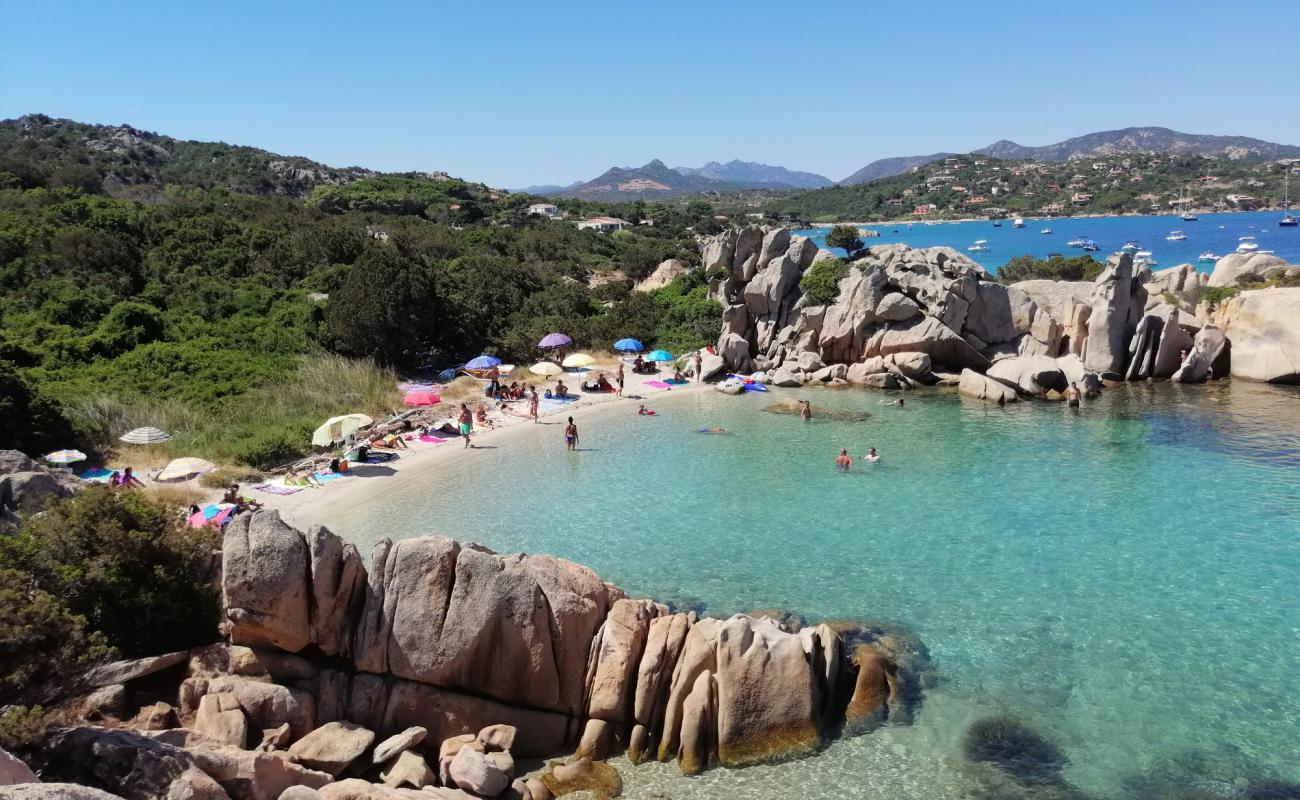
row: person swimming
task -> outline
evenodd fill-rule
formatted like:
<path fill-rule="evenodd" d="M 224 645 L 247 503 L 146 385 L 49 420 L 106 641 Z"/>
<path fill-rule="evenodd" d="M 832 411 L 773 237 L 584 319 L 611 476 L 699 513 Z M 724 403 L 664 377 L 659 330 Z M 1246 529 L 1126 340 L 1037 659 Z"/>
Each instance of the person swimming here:
<path fill-rule="evenodd" d="M 806 400 L 800 400 L 800 418 L 804 421 L 812 420 L 812 410 L 810 401 Z"/>
<path fill-rule="evenodd" d="M 847 472 L 851 471 L 853 462 L 846 449 L 842 449 L 836 459 L 836 467 L 839 472 Z"/>
<path fill-rule="evenodd" d="M 870 463 L 877 463 L 880 461 L 880 457 L 874 447 L 870 447 L 867 454 L 863 456 L 864 460 Z"/>
<path fill-rule="evenodd" d="M 1081 394 L 1075 382 L 1072 381 L 1066 393 L 1067 406 L 1070 408 L 1079 408 Z"/>
<path fill-rule="evenodd" d="M 720 427 L 706 427 L 698 430 L 699 433 L 710 434 L 726 434 L 729 432 L 725 429 Z"/>

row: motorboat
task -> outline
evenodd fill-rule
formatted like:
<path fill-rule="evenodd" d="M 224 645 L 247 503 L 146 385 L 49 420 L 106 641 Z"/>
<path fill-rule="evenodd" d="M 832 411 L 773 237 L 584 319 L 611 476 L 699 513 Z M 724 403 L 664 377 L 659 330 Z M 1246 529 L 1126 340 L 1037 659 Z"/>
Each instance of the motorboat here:
<path fill-rule="evenodd" d="M 1244 236 L 1239 238 L 1239 243 L 1236 249 L 1236 253 L 1253 253 L 1259 251 L 1259 245 L 1254 236 Z"/>
<path fill-rule="evenodd" d="M 992 222 L 992 226 L 996 228 L 1001 228 L 1002 224 L 1000 220 L 995 220 Z"/>
<path fill-rule="evenodd" d="M 1040 229 L 1040 234 L 1046 235 L 1050 235 L 1052 233 L 1052 229 L 1050 228 L 1045 228 L 1041 230 Z"/>
<path fill-rule="evenodd" d="M 1167 241 L 1184 241 L 1187 237 L 1184 232 L 1175 230 L 1171 232 L 1166 238 Z"/>
<path fill-rule="evenodd" d="M 1282 218 L 1278 221 L 1279 226 L 1286 227 L 1294 227 L 1300 224 L 1300 219 L 1294 216 L 1288 212 L 1284 214 Z"/>
<path fill-rule="evenodd" d="M 1151 251 L 1140 251 L 1134 254 L 1134 266 L 1157 266 L 1158 263 Z"/>
<path fill-rule="evenodd" d="M 968 248 L 968 252 L 989 252 L 990 250 L 987 240 L 976 240 L 972 246 Z"/>
<path fill-rule="evenodd" d="M 1205 251 L 1198 256 L 1198 262 L 1203 263 L 1215 263 L 1218 259 L 1217 255 L 1209 251 Z"/>
<path fill-rule="evenodd" d="M 1086 240 L 1082 245 L 1082 249 L 1087 252 L 1095 252 L 1100 250 L 1100 246 L 1095 242 L 1091 240 Z"/>
<path fill-rule="evenodd" d="M 1140 249 L 1139 245 L 1135 242 L 1129 242 L 1125 243 L 1121 248 L 1121 252 L 1134 253 L 1138 252 Z"/>
<path fill-rule="evenodd" d="M 1082 248 L 1089 240 L 1085 237 L 1079 237 L 1067 242 L 1067 246 L 1071 247 L 1075 247 Z"/>
<path fill-rule="evenodd" d="M 1025 222 L 1023 218 L 1018 217 L 1013 220 L 1013 228 L 1025 228 Z"/>

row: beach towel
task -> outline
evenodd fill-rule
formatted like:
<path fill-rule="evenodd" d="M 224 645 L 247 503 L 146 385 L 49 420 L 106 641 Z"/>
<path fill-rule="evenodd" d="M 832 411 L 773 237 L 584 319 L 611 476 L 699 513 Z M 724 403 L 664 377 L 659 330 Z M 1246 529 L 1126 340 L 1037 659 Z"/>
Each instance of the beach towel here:
<path fill-rule="evenodd" d="M 684 379 L 668 379 L 662 382 L 669 384 L 677 386 L 688 385 L 688 381 Z"/>
<path fill-rule="evenodd" d="M 107 483 L 113 474 L 113 470 L 102 467 L 97 467 L 80 473 L 79 477 L 85 480 L 94 482 Z"/>
<path fill-rule="evenodd" d="M 337 479 L 354 477 L 348 474 L 337 473 L 326 470 L 315 473 L 315 475 L 320 481 L 325 482 L 331 481 Z"/>
<path fill-rule="evenodd" d="M 647 386 L 668 390 L 673 387 L 665 381 L 655 380 L 653 381 L 649 381 L 644 384 Z"/>
<path fill-rule="evenodd" d="M 428 435 L 421 435 L 417 438 L 422 442 L 438 444 L 445 443 L 446 439 Z"/>
<path fill-rule="evenodd" d="M 303 487 L 284 486 L 268 484 L 260 484 L 253 487 L 255 490 L 274 495 L 290 495 L 301 491 Z"/>

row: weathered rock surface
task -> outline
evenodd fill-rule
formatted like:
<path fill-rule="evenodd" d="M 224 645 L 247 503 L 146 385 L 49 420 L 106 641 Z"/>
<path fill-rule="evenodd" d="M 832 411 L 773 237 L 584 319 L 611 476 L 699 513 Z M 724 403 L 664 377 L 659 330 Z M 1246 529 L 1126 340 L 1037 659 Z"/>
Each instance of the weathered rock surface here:
<path fill-rule="evenodd" d="M 233 695 L 254 729 L 275 728 L 287 722 L 295 738 L 301 738 L 313 729 L 315 714 L 315 699 L 309 692 L 273 683 L 236 676 L 223 676 L 207 680 L 206 693 L 229 693 Z"/>
<path fill-rule="evenodd" d="M 0 786 L 7 786 L 17 784 L 38 782 L 38 778 L 25 762 L 3 749 L 0 749 Z"/>
<path fill-rule="evenodd" d="M 1155 271 L 1151 273 L 1146 285 L 1147 290 L 1150 295 L 1159 295 L 1165 292 L 1179 293 L 1207 286 L 1210 276 L 1206 273 L 1198 271 L 1194 264 L 1186 263 L 1177 266 Z"/>
<path fill-rule="evenodd" d="M 659 264 L 651 274 L 635 286 L 635 291 L 646 292 L 651 291 L 668 286 L 675 279 L 688 273 L 690 269 L 689 265 L 679 259 L 667 259 Z"/>
<path fill-rule="evenodd" d="M 127 800 L 228 800 L 228 793 L 198 766 L 189 752 L 130 731 L 91 727 L 53 729 L 42 747 L 43 775 L 48 781 L 76 783 L 104 790 Z"/>
<path fill-rule="evenodd" d="M 451 761 L 448 773 L 452 783 L 459 788 L 482 797 L 494 797 L 504 791 L 510 783 L 511 777 L 487 754 L 469 747 L 462 747 Z"/>
<path fill-rule="evenodd" d="M 67 470 L 51 469 L 34 461 L 25 454 L 16 450 L 0 450 L 0 515 L 9 510 L 22 513 L 38 512 L 53 497 L 68 497 L 89 484 Z"/>
<path fill-rule="evenodd" d="M 243 750 L 235 747 L 220 745 L 196 745 L 187 751 L 201 769 L 224 788 L 233 800 L 277 800 L 289 787 L 300 786 L 316 789 L 329 785 L 333 778 L 329 773 L 314 770 L 286 759 L 282 755 Z"/>
<path fill-rule="evenodd" d="M 375 739 L 374 731 L 349 722 L 331 722 L 313 730 L 290 746 L 289 752 L 300 763 L 308 768 L 322 771 L 337 776 L 362 755 Z"/>
<path fill-rule="evenodd" d="M 216 742 L 242 748 L 246 746 L 248 738 L 248 726 L 247 719 L 236 697 L 230 693 L 205 694 L 201 699 L 192 726 L 195 732 Z"/>
<path fill-rule="evenodd" d="M 385 785 L 395 787 L 406 785 L 417 789 L 436 784 L 437 775 L 430 767 L 425 758 L 413 752 L 407 750 L 401 752 L 394 763 L 382 774 L 381 779 Z"/>
<path fill-rule="evenodd" d="M 1102 375 L 1121 376 L 1127 363 L 1129 343 L 1144 312 L 1147 296 L 1141 275 L 1135 277 L 1132 256 L 1125 252 L 1117 258 L 1112 258 L 1103 274 L 1095 281 L 1088 324 L 1088 334 L 1081 357 L 1087 367 Z"/>
<path fill-rule="evenodd" d="M 987 371 L 987 377 L 995 379 L 1015 388 L 1024 394 L 1032 396 L 1043 396 L 1049 391 L 1064 392 L 1068 387 L 1068 382 L 1063 370 L 1055 358 L 1044 356 L 1018 356 L 997 361 Z"/>
<path fill-rule="evenodd" d="M 1227 351 L 1228 341 L 1221 329 L 1214 325 L 1206 325 L 1195 335 L 1192 350 L 1172 377 L 1175 382 L 1194 383 L 1206 381 Z M 1222 368 L 1214 377 L 1223 377 Z"/>
<path fill-rule="evenodd" d="M 1235 287 L 1250 283 L 1258 283 L 1268 279 L 1273 273 L 1283 271 L 1290 267 L 1289 263 L 1274 254 L 1254 253 L 1241 254 L 1235 253 L 1222 257 L 1216 263 L 1206 285 L 1213 287 Z"/>
<path fill-rule="evenodd" d="M 981 400 L 986 400 L 1001 405 L 1006 403 L 1015 402 L 1019 399 L 1015 389 L 1000 381 L 967 368 L 962 370 L 958 386 L 958 390 L 960 394 Z"/>
<path fill-rule="evenodd" d="M 1231 376 L 1253 380 L 1291 384 L 1300 383 L 1300 288 L 1272 288 L 1245 292 L 1230 298 L 1217 309 L 1213 317 L 1231 344 Z"/>
<path fill-rule="evenodd" d="M 188 650 L 168 654 L 125 661 L 114 662 L 97 667 L 87 672 L 82 682 L 88 688 L 97 688 L 117 684 L 121 684 L 166 670 L 186 662 L 190 656 Z"/>
<path fill-rule="evenodd" d="M 428 730 L 420 726 L 411 726 L 403 731 L 388 738 L 381 742 L 375 747 L 372 761 L 376 764 L 381 764 L 390 760 L 407 750 L 421 743 L 427 736 Z"/>
<path fill-rule="evenodd" d="M 119 796 L 99 789 L 72 783 L 23 783 L 0 788 L 0 800 L 122 800 Z"/>

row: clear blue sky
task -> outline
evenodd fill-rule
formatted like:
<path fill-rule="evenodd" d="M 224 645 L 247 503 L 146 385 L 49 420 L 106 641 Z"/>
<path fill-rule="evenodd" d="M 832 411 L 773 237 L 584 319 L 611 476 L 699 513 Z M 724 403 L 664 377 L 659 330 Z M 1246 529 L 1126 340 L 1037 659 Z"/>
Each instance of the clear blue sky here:
<path fill-rule="evenodd" d="M 35 112 L 99 123 L 126 123 L 180 137 L 245 144 L 341 166 L 356 164 L 382 170 L 442 170 L 504 188 L 590 178 L 612 165 L 636 165 L 657 157 L 674 166 L 740 158 L 843 177 L 877 157 L 977 148 L 1003 137 L 1034 146 L 1097 130 L 1157 124 L 1193 133 L 1239 134 L 1300 144 L 1300 92 L 1295 83 L 1297 5 L 1293 2 L 1110 2 L 820 2 L 495 2 L 488 0 L 401 2 L 60 2 L 56 0 L 0 0 L 0 118 Z"/>

